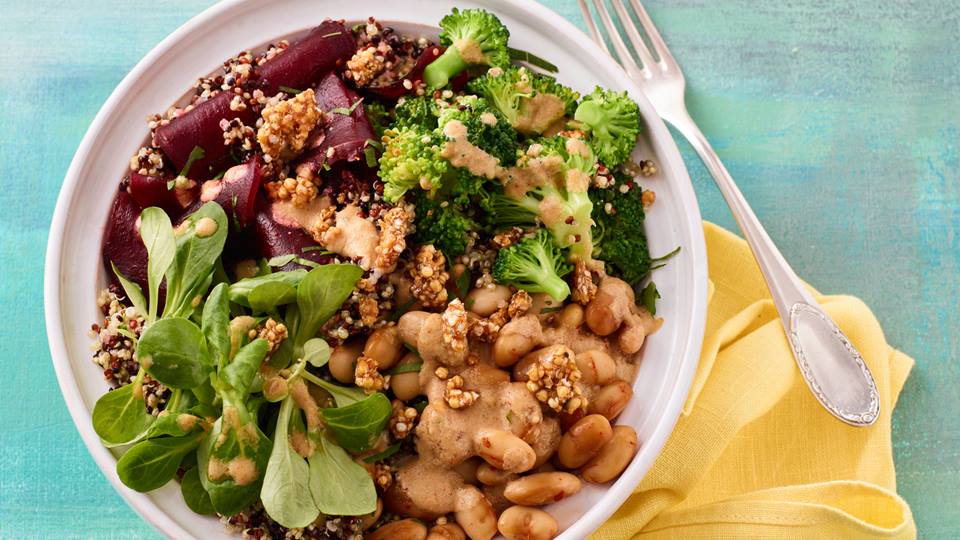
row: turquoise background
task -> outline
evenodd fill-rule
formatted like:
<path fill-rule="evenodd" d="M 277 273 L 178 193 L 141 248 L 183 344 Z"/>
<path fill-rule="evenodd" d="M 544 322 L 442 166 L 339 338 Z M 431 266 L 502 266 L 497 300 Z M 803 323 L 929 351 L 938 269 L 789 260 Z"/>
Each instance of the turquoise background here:
<path fill-rule="evenodd" d="M 922 537 L 945 538 L 960 535 L 960 350 L 958 334 L 960 242 L 960 7 L 955 0 L 800 0 L 768 2 L 741 0 L 653 0 L 645 2 L 687 75 L 689 107 L 772 235 L 798 272 L 823 292 L 856 294 L 874 308 L 891 342 L 918 360 L 894 416 L 894 443 L 900 492 L 911 503 Z M 115 494 L 82 445 L 57 388 L 43 330 L 42 283 L 43 251 L 57 193 L 70 159 L 97 110 L 127 71 L 167 34 L 211 3 L 205 0 L 146 1 L 28 2 L 0 0 L 0 241 L 4 261 L 0 279 L 0 419 L 0 538 L 154 538 L 158 535 Z M 697 190 L 704 217 L 731 228 L 735 226 L 710 178 L 685 142 L 679 143 Z M 549 5 L 582 27 L 576 2 L 553 0 Z"/>

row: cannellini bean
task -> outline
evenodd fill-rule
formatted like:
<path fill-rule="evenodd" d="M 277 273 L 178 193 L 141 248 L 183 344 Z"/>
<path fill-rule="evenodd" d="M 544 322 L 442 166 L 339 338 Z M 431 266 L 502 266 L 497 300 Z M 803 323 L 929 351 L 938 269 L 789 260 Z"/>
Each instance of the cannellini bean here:
<path fill-rule="evenodd" d="M 622 322 L 624 314 L 617 304 L 617 299 L 602 288 L 601 288 L 597 295 L 587 306 L 584 313 L 585 321 L 589 329 L 594 333 L 600 336 L 606 336 L 611 334 L 619 328 Z"/>
<path fill-rule="evenodd" d="M 544 417 L 539 425 L 539 431 L 536 437 L 532 440 L 531 445 L 534 450 L 537 457 L 535 463 L 535 467 L 540 467 L 547 462 L 553 456 L 557 449 L 562 435 L 559 422 L 556 418 L 550 417 Z"/>
<path fill-rule="evenodd" d="M 612 429 L 609 422 L 604 416 L 597 414 L 591 414 L 581 419 L 566 432 L 561 439 L 557 454 L 559 462 L 565 468 L 572 469 L 580 467 L 598 453 L 603 446 L 612 438 Z"/>
<path fill-rule="evenodd" d="M 383 507 L 383 501 L 378 497 L 375 510 L 373 513 L 362 516 L 360 516 L 360 525 L 362 530 L 366 530 L 375 524 L 380 517 L 382 513 Z"/>
<path fill-rule="evenodd" d="M 485 462 L 479 465 L 476 471 L 476 477 L 479 482 L 485 485 L 494 486 L 506 484 L 517 477 L 516 473 L 513 473 L 496 468 Z"/>
<path fill-rule="evenodd" d="M 474 458 L 465 460 L 453 468 L 454 472 L 460 475 L 464 482 L 468 484 L 476 484 L 478 481 L 477 473 L 479 466 L 483 463 L 481 459 Z"/>
<path fill-rule="evenodd" d="M 611 440 L 601 449 L 599 453 L 584 465 L 580 470 L 581 475 L 585 481 L 596 483 L 605 483 L 619 476 L 628 465 L 638 450 L 638 438 L 635 430 L 628 426 L 618 425 L 613 428 L 613 434 Z"/>
<path fill-rule="evenodd" d="M 411 371 L 392 375 L 390 386 L 397 398 L 403 401 L 407 401 L 421 394 L 420 379 L 420 371 Z M 403 357 L 397 365 L 401 366 L 420 363 L 421 361 L 416 354 L 410 352 Z"/>
<path fill-rule="evenodd" d="M 568 328 L 577 328 L 584 322 L 584 310 L 581 305 L 575 303 L 565 306 L 558 316 L 558 321 L 561 327 Z"/>
<path fill-rule="evenodd" d="M 474 289 L 468 293 L 465 303 L 470 311 L 482 317 L 487 317 L 494 313 L 502 306 L 506 306 L 512 295 L 509 287 L 502 285 L 496 285 L 493 287 L 482 287 Z"/>
<path fill-rule="evenodd" d="M 474 445 L 479 456 L 495 467 L 506 471 L 519 473 L 531 469 L 536 461 L 536 454 L 531 446 L 515 435 L 506 431 L 489 429 L 481 429 L 474 435 Z"/>
<path fill-rule="evenodd" d="M 600 389 L 593 397 L 588 404 L 588 414 L 601 414 L 609 420 L 616 418 L 624 409 L 633 395 L 632 387 L 626 382 L 622 380 L 617 380 Z"/>
<path fill-rule="evenodd" d="M 506 367 L 510 366 L 543 342 L 542 326 L 535 315 L 527 315 L 513 320 L 504 325 L 493 345 L 492 354 L 494 363 L 499 367 Z"/>
<path fill-rule="evenodd" d="M 334 348 L 331 354 L 328 364 L 329 369 L 333 377 L 342 383 L 346 383 L 353 384 L 355 380 L 355 364 L 363 349 L 363 343 L 356 341 L 350 341 Z"/>
<path fill-rule="evenodd" d="M 382 371 L 392 368 L 401 358 L 405 351 L 396 326 L 390 325 L 381 327 L 373 331 L 368 338 L 364 347 L 363 354 L 377 361 L 378 369 Z"/>
<path fill-rule="evenodd" d="M 406 344 L 415 348 L 418 346 L 420 331 L 425 321 L 432 313 L 421 311 L 408 311 L 401 316 L 398 322 L 397 326 L 401 340 Z"/>
<path fill-rule="evenodd" d="M 603 385 L 608 383 L 616 377 L 616 372 L 617 368 L 616 363 L 610 355 L 603 351 L 597 349 L 582 352 L 576 355 L 575 360 L 582 376 L 581 381 L 589 385 L 598 384 Z"/>
<path fill-rule="evenodd" d="M 521 506 L 513 506 L 504 511 L 500 516 L 497 525 L 501 534 L 510 540 L 550 540 L 557 534 L 559 526 L 556 520 L 549 514 L 542 510 Z"/>
<path fill-rule="evenodd" d="M 473 486 L 465 486 L 457 492 L 454 508 L 454 516 L 456 521 L 471 540 L 490 540 L 497 532 L 497 518 L 492 506 L 479 489 Z"/>
<path fill-rule="evenodd" d="M 447 523 L 443 524 L 434 525 L 430 530 L 427 536 L 426 540 L 466 540 L 466 535 L 462 528 L 458 525 L 454 523 Z"/>
<path fill-rule="evenodd" d="M 395 521 L 382 526 L 364 537 L 364 540 L 425 540 L 427 536 L 427 528 L 422 524 L 412 519 L 402 519 L 404 520 Z"/>
<path fill-rule="evenodd" d="M 507 483 L 504 492 L 504 496 L 513 503 L 526 506 L 538 506 L 553 503 L 575 494 L 581 490 L 581 481 L 572 474 L 564 472 L 546 472 L 524 476 Z"/>

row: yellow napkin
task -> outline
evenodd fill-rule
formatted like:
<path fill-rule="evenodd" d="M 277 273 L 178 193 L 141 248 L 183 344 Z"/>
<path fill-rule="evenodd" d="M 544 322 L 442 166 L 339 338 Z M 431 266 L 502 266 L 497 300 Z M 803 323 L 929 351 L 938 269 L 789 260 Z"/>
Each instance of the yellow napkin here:
<path fill-rule="evenodd" d="M 714 224 L 704 224 L 713 294 L 709 306 L 704 344 L 699 367 L 683 415 L 652 469 L 623 506 L 594 534 L 593 539 L 657 538 L 915 538 L 916 528 L 908 505 L 897 493 L 891 446 L 891 413 L 914 360 L 888 345 L 874 315 L 860 300 L 846 296 L 815 296 L 860 351 L 876 379 L 881 395 L 881 414 L 876 424 L 868 428 L 850 427 L 833 418 L 816 401 L 801 378 L 762 278 L 745 241 Z"/>

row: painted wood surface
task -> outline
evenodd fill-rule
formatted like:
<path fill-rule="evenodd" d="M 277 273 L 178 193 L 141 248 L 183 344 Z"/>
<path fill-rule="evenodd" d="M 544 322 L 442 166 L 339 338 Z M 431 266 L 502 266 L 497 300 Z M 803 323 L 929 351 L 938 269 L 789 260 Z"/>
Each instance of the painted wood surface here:
<path fill-rule="evenodd" d="M 960 302 L 960 6 L 955 0 L 795 0 L 791 2 L 756 2 L 748 0 L 651 0 L 645 3 L 687 74 L 691 110 L 772 235 L 799 273 L 824 292 L 859 295 L 875 310 L 892 343 L 918 359 L 894 416 L 894 441 L 900 491 L 911 504 L 923 538 L 951 538 L 960 530 L 960 349 L 957 320 Z M 0 209 L 0 246 L 5 264 L 0 277 L 0 367 L 0 538 L 154 538 L 158 535 L 121 501 L 91 460 L 71 422 L 55 381 L 42 326 L 42 256 L 53 206 L 68 162 L 93 116 L 118 81 L 159 40 L 210 3 L 206 0 L 65 2 L 0 0 Z M 734 228 L 723 201 L 690 147 L 680 142 L 706 218 Z M 573 0 L 554 0 L 547 3 L 582 27 L 578 8 Z"/>

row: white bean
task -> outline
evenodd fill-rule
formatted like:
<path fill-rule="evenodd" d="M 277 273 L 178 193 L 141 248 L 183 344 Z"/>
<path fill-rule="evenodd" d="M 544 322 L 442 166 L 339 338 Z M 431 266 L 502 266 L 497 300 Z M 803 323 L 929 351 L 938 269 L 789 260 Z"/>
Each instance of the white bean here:
<path fill-rule="evenodd" d="M 508 286 L 500 285 L 496 285 L 493 287 L 482 287 L 474 289 L 468 293 L 465 303 L 470 311 L 482 317 L 487 317 L 494 313 L 502 306 L 506 306 L 511 298 L 512 294 Z"/>
<path fill-rule="evenodd" d="M 363 343 L 359 341 L 350 341 L 334 348 L 331 354 L 328 364 L 329 369 L 334 378 L 342 383 L 349 384 L 353 384 L 355 380 L 355 362 L 362 352 L 363 348 Z"/>
<path fill-rule="evenodd" d="M 600 449 L 612 438 L 612 429 L 609 422 L 604 416 L 597 414 L 591 414 L 578 421 L 565 433 L 561 439 L 557 454 L 559 462 L 565 468 L 572 469 L 580 467 L 600 451 Z"/>
<path fill-rule="evenodd" d="M 395 521 L 382 526 L 365 536 L 363 540 L 425 540 L 427 536 L 427 528 L 422 524 L 412 519 L 402 519 L 404 520 Z"/>
<path fill-rule="evenodd" d="M 506 431 L 490 429 L 481 429 L 474 435 L 474 444 L 477 454 L 491 465 L 502 470 L 519 473 L 531 469 L 536 461 L 536 454 L 531 446 L 515 435 Z"/>
<path fill-rule="evenodd" d="M 628 426 L 618 425 L 613 428 L 613 434 L 611 440 L 589 461 L 579 470 L 584 480 L 594 483 L 605 483 L 619 476 L 628 465 L 636 453 L 639 445 L 637 435 L 634 429 Z"/>
<path fill-rule="evenodd" d="M 542 510 L 521 506 L 514 506 L 507 509 L 500 515 L 497 525 L 501 534 L 510 540 L 550 540 L 557 534 L 559 526 L 556 520 L 549 514 Z"/>
<path fill-rule="evenodd" d="M 609 420 L 613 420 L 622 412 L 629 402 L 633 395 L 632 387 L 625 381 L 621 380 L 617 380 L 600 389 L 593 397 L 588 404 L 588 414 L 600 414 L 604 416 Z"/>
<path fill-rule="evenodd" d="M 489 540 L 497 533 L 497 519 L 493 507 L 483 494 L 475 486 L 465 486 L 457 492 L 454 507 L 454 515 L 456 522 L 460 525 L 471 540 Z"/>
<path fill-rule="evenodd" d="M 554 503 L 579 492 L 581 488 L 581 481 L 572 474 L 564 472 L 544 472 L 521 477 L 507 483 L 503 495 L 510 501 L 515 504 L 527 506 L 537 506 Z"/>

